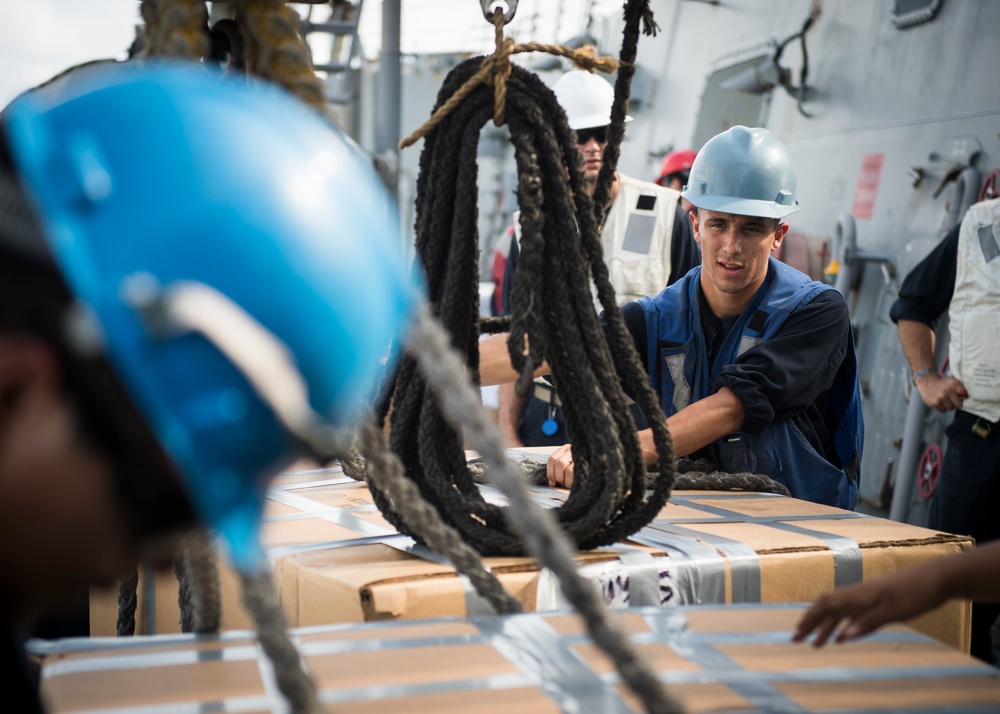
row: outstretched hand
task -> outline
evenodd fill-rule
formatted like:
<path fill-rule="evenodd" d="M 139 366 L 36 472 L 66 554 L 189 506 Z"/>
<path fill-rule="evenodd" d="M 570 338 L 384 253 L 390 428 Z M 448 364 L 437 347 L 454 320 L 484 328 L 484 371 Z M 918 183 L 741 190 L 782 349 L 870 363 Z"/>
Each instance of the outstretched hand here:
<path fill-rule="evenodd" d="M 793 641 L 800 642 L 816 631 L 814 646 L 821 647 L 836 633 L 834 642 L 842 642 L 859 638 L 891 622 L 906 621 L 944 602 L 947 598 L 943 588 L 937 586 L 937 579 L 928 575 L 922 567 L 894 573 L 857 585 L 825 593 L 799 622 L 793 636 Z"/>

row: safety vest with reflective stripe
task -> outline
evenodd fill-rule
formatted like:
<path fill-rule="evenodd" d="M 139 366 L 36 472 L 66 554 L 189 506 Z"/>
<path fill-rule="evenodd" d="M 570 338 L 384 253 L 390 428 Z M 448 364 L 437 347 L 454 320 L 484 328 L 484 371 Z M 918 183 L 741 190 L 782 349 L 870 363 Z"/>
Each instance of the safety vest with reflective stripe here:
<path fill-rule="evenodd" d="M 772 258 L 765 281 L 729 331 L 713 367 L 710 363 L 700 315 L 699 286 L 700 266 L 658 295 L 639 300 L 646 317 L 649 374 L 667 416 L 673 415 L 691 403 L 712 395 L 711 389 L 722 368 L 753 347 L 777 334 L 787 318 L 824 290 L 833 289 Z M 788 487 L 793 497 L 853 510 L 857 501 L 860 461 L 863 444 L 863 421 L 853 336 L 848 332 L 848 351 L 836 374 L 828 399 L 837 425 L 834 434 L 835 451 L 844 469 L 832 464 L 812 447 L 792 420 L 773 421 L 763 432 L 752 434 L 741 430 L 717 440 L 714 444 L 721 469 L 731 473 L 748 472 L 765 474 Z"/>

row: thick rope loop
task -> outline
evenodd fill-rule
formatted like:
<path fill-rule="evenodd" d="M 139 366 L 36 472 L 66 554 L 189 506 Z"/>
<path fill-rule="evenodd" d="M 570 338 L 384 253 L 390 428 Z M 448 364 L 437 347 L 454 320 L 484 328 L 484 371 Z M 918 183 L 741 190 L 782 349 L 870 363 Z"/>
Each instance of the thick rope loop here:
<path fill-rule="evenodd" d="M 295 644 L 289 635 L 287 621 L 280 604 L 272 573 L 264 569 L 254 572 L 239 572 L 243 604 L 254 618 L 259 645 L 273 665 L 278 688 L 285 697 L 293 714 L 318 714 L 326 710 L 320 702 L 315 685 Z"/>
<path fill-rule="evenodd" d="M 576 481 L 569 497 L 556 513 L 564 529 L 580 547 L 590 548 L 619 541 L 650 522 L 666 502 L 672 482 L 673 455 L 665 425 L 661 427 L 661 475 L 651 496 L 646 495 L 646 468 L 611 353 L 623 366 L 644 407 L 662 425 L 666 422 L 617 309 L 604 260 L 592 205 L 586 193 L 576 141 L 552 92 L 534 75 L 515 65 L 507 85 L 508 120 L 518 166 L 522 232 L 522 255 L 514 285 L 510 345 L 515 369 L 547 359 L 563 399 L 568 428 L 573 439 Z M 481 83 L 426 136 L 417 191 L 417 248 L 432 301 L 455 346 L 478 369 L 477 249 L 475 233 L 476 157 L 479 131 L 493 113 L 493 94 Z M 489 555 L 513 555 L 525 552 L 519 538 L 508 528 L 503 508 L 484 501 L 466 466 L 463 439 L 442 419 L 435 401 L 409 358 L 403 360 L 395 387 L 391 444 L 425 497 L 436 506 L 441 516 L 480 552 Z M 598 282 L 612 329 L 617 319 L 622 338 L 610 350 L 590 298 L 590 275 Z M 481 70 L 482 58 L 460 64 L 447 78 L 439 96 L 439 107 Z M 419 538 L 375 486 L 373 492 L 378 504 L 397 528 Z M 526 335 L 530 352 L 523 354 Z"/>

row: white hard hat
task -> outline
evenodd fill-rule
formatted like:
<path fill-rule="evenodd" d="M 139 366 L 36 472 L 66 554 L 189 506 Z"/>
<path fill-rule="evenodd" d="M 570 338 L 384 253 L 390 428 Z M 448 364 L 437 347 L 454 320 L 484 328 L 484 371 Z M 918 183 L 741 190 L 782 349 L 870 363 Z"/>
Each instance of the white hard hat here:
<path fill-rule="evenodd" d="M 698 153 L 691 168 L 687 185 L 681 195 L 698 208 L 740 215 L 781 219 L 799 210 L 799 201 L 795 197 L 797 183 L 795 168 L 787 148 L 765 128 L 753 128 L 737 125 L 709 140 Z"/>
<path fill-rule="evenodd" d="M 573 70 L 563 75 L 554 86 L 553 90 L 560 104 L 566 112 L 570 128 L 574 130 L 610 125 L 611 120 L 611 111 L 614 100 L 614 89 L 608 81 L 592 73 L 581 70 Z M 633 117 L 626 115 L 625 122 L 631 121 Z"/>

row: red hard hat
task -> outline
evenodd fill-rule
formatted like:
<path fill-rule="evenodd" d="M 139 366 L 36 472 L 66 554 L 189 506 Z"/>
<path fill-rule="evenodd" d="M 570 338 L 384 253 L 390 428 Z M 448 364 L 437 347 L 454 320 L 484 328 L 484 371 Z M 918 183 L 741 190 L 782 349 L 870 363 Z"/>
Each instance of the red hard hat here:
<path fill-rule="evenodd" d="M 679 149 L 669 153 L 664 157 L 659 177 L 655 183 L 662 184 L 666 177 L 674 173 L 682 171 L 686 171 L 690 169 L 696 156 L 696 152 L 689 149 Z"/>

